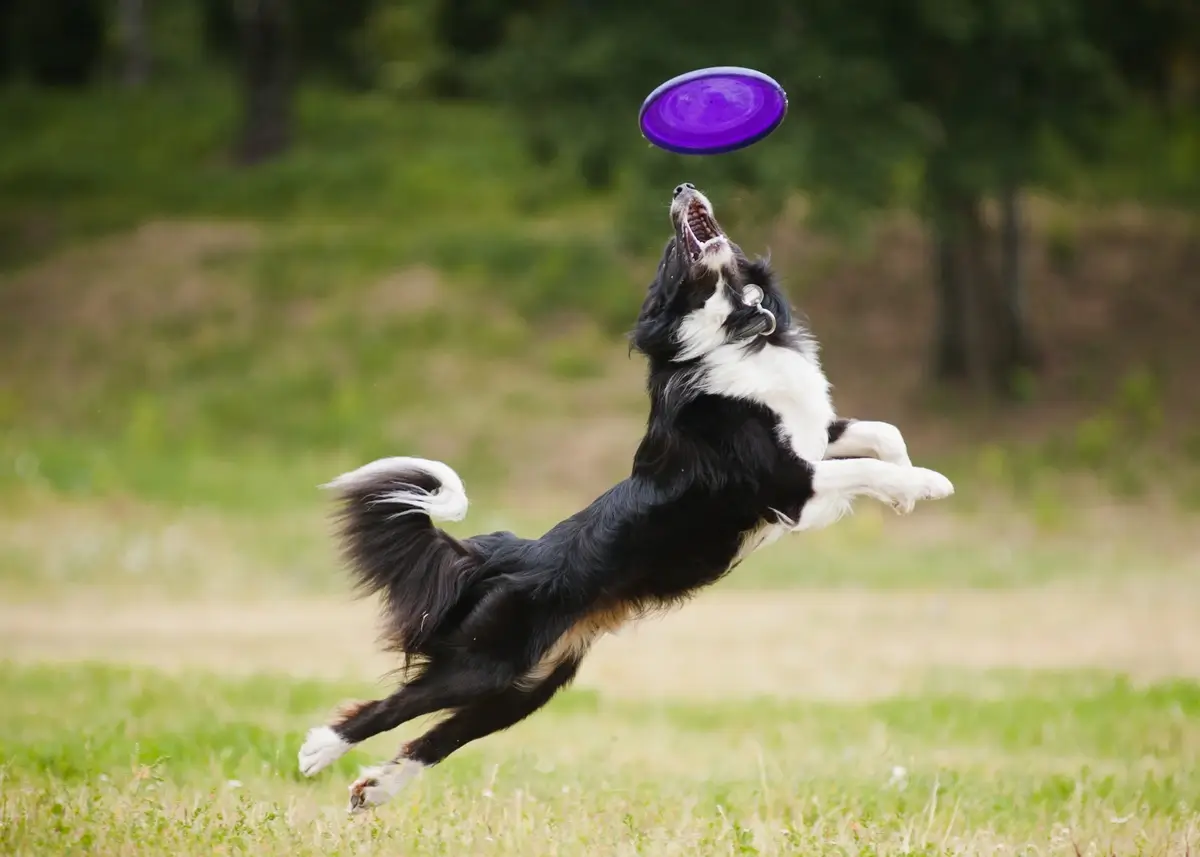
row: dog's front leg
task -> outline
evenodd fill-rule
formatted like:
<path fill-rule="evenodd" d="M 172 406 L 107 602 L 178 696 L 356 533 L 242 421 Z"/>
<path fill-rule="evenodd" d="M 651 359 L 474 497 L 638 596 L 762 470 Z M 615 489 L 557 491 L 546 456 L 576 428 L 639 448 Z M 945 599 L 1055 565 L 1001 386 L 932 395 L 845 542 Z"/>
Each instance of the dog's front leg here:
<path fill-rule="evenodd" d="M 900 514 L 911 512 L 917 501 L 940 499 L 952 495 L 955 488 L 946 477 L 933 470 L 866 458 L 841 460 L 822 460 L 811 467 L 811 495 L 802 508 L 793 530 L 810 530 L 828 526 L 848 513 L 857 497 L 868 496 L 890 505 Z"/>
<path fill-rule="evenodd" d="M 897 427 L 886 422 L 837 419 L 828 426 L 829 443 L 824 456 L 825 460 L 838 459 L 871 458 L 901 466 L 911 466 L 905 440 Z"/>

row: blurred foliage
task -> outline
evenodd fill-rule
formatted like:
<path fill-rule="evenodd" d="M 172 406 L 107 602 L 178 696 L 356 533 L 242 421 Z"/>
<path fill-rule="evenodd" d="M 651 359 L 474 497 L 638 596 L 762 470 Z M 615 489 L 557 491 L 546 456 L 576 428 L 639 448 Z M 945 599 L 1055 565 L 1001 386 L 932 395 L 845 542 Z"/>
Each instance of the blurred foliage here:
<path fill-rule="evenodd" d="M 108 4 L 102 0 L 0 0 L 0 77 L 11 75 L 25 76 L 38 85 L 57 87 L 82 87 L 93 81 L 100 70 L 106 47 Z"/>
<path fill-rule="evenodd" d="M 369 82 L 368 65 L 361 47 L 361 33 L 378 3 L 374 0 L 287 0 L 294 32 L 297 65 L 306 72 L 323 74 L 340 83 L 356 86 L 366 86 Z M 243 50 L 239 40 L 239 17 L 245 13 L 245 7 L 257 0 L 201 0 L 204 45 L 213 57 L 225 60 L 238 58 Z"/>
<path fill-rule="evenodd" d="M 438 6 L 435 0 L 413 0 L 405 3 L 379 3 L 372 11 L 361 38 L 364 56 L 375 84 L 381 91 L 402 97 L 434 94 L 432 81 L 436 80 L 443 61 L 449 52 L 434 38 L 435 16 Z"/>
<path fill-rule="evenodd" d="M 587 188 L 622 191 L 622 237 L 633 252 L 650 252 L 655 240 L 644 219 L 657 210 L 644 194 L 686 178 L 725 198 L 753 194 L 760 219 L 777 212 L 795 188 L 805 192 L 813 216 L 829 225 L 853 224 L 862 211 L 905 204 L 924 215 L 936 244 L 934 284 L 938 308 L 931 367 L 938 380 L 975 382 L 1017 399 L 1026 396 L 1041 361 L 1024 313 L 1020 199 L 1023 189 L 1053 185 L 1064 164 L 1098 163 L 1118 121 L 1139 110 L 1169 123 L 1176 65 L 1200 57 L 1197 15 L 1182 0 L 1157 0 L 1096 11 L 1091 0 L 871 0 L 848 5 L 838 0 L 771 0 L 757 4 L 753 15 L 730 14 L 727 5 L 698 0 L 563 2 L 546 1 L 527 11 L 513 10 L 502 40 L 470 62 L 477 91 L 510 107 L 521 120 L 529 153 L 542 163 L 570 162 Z M 684 71 L 708 64 L 753 66 L 773 74 L 789 93 L 791 117 L 767 143 L 732 155 L 686 159 L 649 149 L 634 132 L 633 108 L 657 83 Z M 986 201 L 998 197 L 1007 220 L 993 230 L 982 213 Z M 1196 158 L 1194 137 L 1173 160 L 1187 170 Z"/>
<path fill-rule="evenodd" d="M 234 462 L 258 456 L 324 456 L 316 467 L 326 476 L 331 449 L 364 459 L 413 445 L 433 427 L 456 445 L 456 464 L 483 479 L 507 461 L 486 445 L 500 437 L 490 420 L 504 420 L 509 429 L 564 407 L 561 393 L 545 379 L 596 377 L 596 356 L 612 357 L 612 340 L 636 313 L 644 283 L 630 276 L 605 218 L 594 216 L 592 200 L 527 162 L 506 118 L 478 105 L 412 101 L 399 110 L 389 98 L 309 85 L 298 100 L 298 140 L 287 157 L 244 171 L 221 157 L 234 108 L 223 81 L 200 80 L 137 92 L 113 88 L 54 96 L 24 88 L 0 92 L 0 112 L 22 129 L 0 128 L 0 264 L 7 268 L 0 294 L 0 486 L 31 466 L 56 489 L 148 493 L 239 491 Z M 17 269 L 86 238 L 114 232 L 131 242 L 112 283 L 85 255 L 77 281 L 20 287 Z M 441 376 L 423 368 L 447 353 L 470 368 L 480 395 L 447 398 Z M 212 217 L 228 220 L 198 251 L 169 222 L 176 218 L 197 219 L 204 234 Z M 70 311 L 75 300 L 98 292 L 119 332 Z M 569 323 L 568 347 L 547 348 L 532 332 L 535 323 L 551 330 Z M 515 188 L 540 188 L 553 202 L 552 231 L 540 217 L 544 203 L 517 194 Z M 157 309 L 187 287 L 201 292 L 174 312 Z M 509 404 L 506 389 L 528 377 L 533 395 Z M 487 425 L 472 428 L 481 395 L 490 394 Z M 129 238 L 141 224 L 163 231 L 148 243 Z M 164 272 L 164 256 L 195 254 Z M 596 325 L 605 335 L 581 335 Z"/>
<path fill-rule="evenodd" d="M 238 122 L 236 71 L 246 59 L 237 16 L 243 0 L 155 0 L 144 5 L 152 66 L 148 85 L 135 93 L 116 86 L 114 3 L 95 0 L 0 0 L 0 67 L 10 80 L 0 93 L 0 263 L 12 269 L 79 239 L 173 217 L 220 217 L 269 224 L 262 242 L 197 262 L 246 293 L 237 313 L 211 299 L 188 318 L 146 322 L 116 348 L 73 328 L 60 345 L 72 367 L 105 366 L 103 382 L 43 390 L 38 378 L 0 391 L 0 447 L 42 450 L 55 485 L 77 479 L 110 485 L 142 467 L 146 483 L 172 484 L 178 455 L 218 460 L 232 448 L 344 449 L 357 458 L 392 451 L 420 433 L 425 412 L 454 425 L 468 468 L 500 467 L 488 444 L 497 432 L 462 428 L 440 402 L 439 386 L 409 368 L 432 343 L 487 368 L 521 356 L 515 373 L 580 383 L 604 375 L 598 342 L 575 331 L 590 325 L 609 337 L 629 326 L 645 286 L 647 254 L 656 254 L 666 233 L 666 190 L 689 179 L 713 194 L 731 234 L 754 225 L 753 245 L 788 201 L 811 222 L 852 231 L 872 208 L 919 211 L 936 235 L 943 194 L 966 197 L 968 215 L 1013 185 L 1092 204 L 1131 200 L 1200 208 L 1197 6 L 1188 1 L 958 0 L 768 2 L 745 15 L 706 2 L 598 0 L 287 0 L 295 37 L 295 134 L 280 157 L 237 170 L 226 155 Z M 637 106 L 654 85 L 681 71 L 721 63 L 750 65 L 775 75 L 790 92 L 790 117 L 769 141 L 725 156 L 684 158 L 652 148 L 637 133 Z M 995 466 L 1018 483 L 1038 468 L 1078 467 L 1136 490 L 1127 450 L 1157 436 L 1163 395 L 1157 385 L 1133 374 L 1123 391 L 1040 448 Z M 490 316 L 468 325 L 450 303 L 359 328 L 381 280 L 420 264 L 437 269 Z M 1071 213 L 1040 228 L 1058 275 L 1086 270 L 1088 245 Z M 1014 405 L 1045 397 L 1037 373 L 1023 367 L 1008 377 Z M 18 343 L 44 335 L 16 312 L 0 312 L 0 341 Z M 524 390 L 494 407 L 507 421 L 532 410 Z M 532 324 L 567 336 L 542 354 Z M 76 448 L 75 437 L 114 437 L 113 445 Z M 288 311 L 308 319 L 301 349 Z M 816 260 L 794 278 L 825 277 Z M 329 369 L 350 362 L 351 378 Z M 1053 498 L 1038 501 L 1052 520 Z"/>
<path fill-rule="evenodd" d="M 1039 154 L 1050 140 L 1082 154 L 1098 154 L 1104 126 L 1121 110 L 1121 98 L 1140 83 L 1166 85 L 1152 72 L 1168 61 L 1167 23 L 1189 14 L 1184 3 L 1138 3 L 1101 29 L 1090 0 L 995 0 L 841 3 L 836 0 L 815 0 L 800 6 L 783 0 L 756 5 L 755 15 L 732 15 L 724 5 L 677 1 L 655 4 L 624 2 L 543 3 L 535 10 L 512 13 L 505 39 L 476 66 L 478 91 L 509 104 L 522 117 L 534 156 L 572 158 L 589 185 L 607 187 L 628 163 L 640 182 L 662 185 L 667 169 L 678 171 L 679 159 L 652 152 L 637 139 L 631 107 L 664 78 L 706 64 L 741 64 L 763 69 L 777 77 L 789 92 L 791 116 L 769 144 L 739 155 L 695 159 L 709 186 L 732 185 L 755 188 L 803 187 L 824 210 L 890 204 L 903 190 L 905 164 L 917 164 L 927 179 L 974 193 L 991 192 L 1015 175 L 1022 184 L 1043 179 Z M 1138 53 L 1118 50 L 1130 40 L 1130 18 L 1144 19 Z"/>

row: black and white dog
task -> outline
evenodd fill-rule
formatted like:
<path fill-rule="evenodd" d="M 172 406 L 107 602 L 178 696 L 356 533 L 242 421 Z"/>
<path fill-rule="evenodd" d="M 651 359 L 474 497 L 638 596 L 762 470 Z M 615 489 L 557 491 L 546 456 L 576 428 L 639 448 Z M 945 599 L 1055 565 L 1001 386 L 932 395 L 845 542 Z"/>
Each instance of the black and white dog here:
<path fill-rule="evenodd" d="M 749 259 L 720 229 L 709 200 L 689 183 L 676 187 L 670 211 L 674 229 L 639 315 L 632 343 L 648 359 L 649 418 L 628 478 L 535 540 L 500 531 L 459 541 L 435 526 L 433 520 L 462 520 L 469 504 L 460 477 L 445 463 L 406 457 L 380 459 L 339 477 L 329 485 L 340 497 L 342 546 L 363 590 L 384 593 L 389 649 L 403 653 L 411 678 L 388 698 L 349 705 L 329 725 L 312 728 L 299 752 L 300 770 L 312 776 L 363 740 L 426 714 L 447 711 L 449 715 L 350 786 L 351 812 L 387 801 L 418 773 L 475 740 L 512 726 L 545 705 L 574 676 L 593 640 L 640 615 L 678 602 L 725 575 L 752 551 L 787 532 L 825 527 L 847 513 L 856 497 L 870 496 L 907 514 L 918 500 L 945 498 L 954 492 L 950 481 L 937 472 L 912 466 L 900 431 L 890 424 L 837 418 L 812 334 L 796 321 L 767 263 Z"/>

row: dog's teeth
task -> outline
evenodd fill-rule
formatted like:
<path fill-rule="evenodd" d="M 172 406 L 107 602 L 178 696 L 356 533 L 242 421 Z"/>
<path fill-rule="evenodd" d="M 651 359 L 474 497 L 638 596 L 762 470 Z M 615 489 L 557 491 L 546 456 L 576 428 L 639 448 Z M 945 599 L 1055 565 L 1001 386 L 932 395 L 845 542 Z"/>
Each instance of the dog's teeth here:
<path fill-rule="evenodd" d="M 693 239 L 700 245 L 704 245 L 718 237 L 720 233 L 715 223 L 704 207 L 697 202 L 689 206 L 686 214 L 685 221 Z"/>

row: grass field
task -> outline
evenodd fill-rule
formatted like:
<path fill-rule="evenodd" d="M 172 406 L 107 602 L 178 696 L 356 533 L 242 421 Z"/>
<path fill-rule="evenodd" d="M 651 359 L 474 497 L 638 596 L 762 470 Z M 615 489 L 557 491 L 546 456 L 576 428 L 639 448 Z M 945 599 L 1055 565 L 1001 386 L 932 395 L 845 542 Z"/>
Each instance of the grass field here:
<path fill-rule="evenodd" d="M 6 559 L 0 629 L 0 853 L 16 855 L 401 854 L 1188 854 L 1200 833 L 1200 594 L 1193 540 L 1168 551 L 1161 527 L 1156 552 L 1131 521 L 1126 532 L 1069 528 L 1056 537 L 1021 538 L 1019 526 L 987 533 L 976 518 L 928 509 L 902 520 L 867 506 L 835 530 L 778 544 L 751 559 L 745 570 L 676 612 L 600 642 L 575 685 L 538 716 L 499 736 L 466 747 L 393 802 L 366 816 L 345 815 L 346 787 L 361 766 L 386 759 L 421 722 L 371 740 L 311 781 L 297 774 L 295 756 L 305 730 L 346 700 L 383 694 L 391 662 L 374 650 L 374 605 L 350 599 L 327 551 L 318 507 L 274 517 L 167 511 L 44 498 L 7 506 L 0 542 L 19 551 Z"/>
<path fill-rule="evenodd" d="M 239 677 L 190 670 L 178 673 L 84 664 L 67 667 L 9 666 L 2 669 L 0 848 L 12 855 L 73 854 L 757 854 L 1010 853 L 1185 854 L 1200 831 L 1200 687 L 1181 681 L 1136 685 L 1100 672 L 991 675 L 987 697 L 936 690 L 879 701 L 832 703 L 738 696 L 708 701 L 615 698 L 594 690 L 572 690 L 527 724 L 458 754 L 373 816 L 349 818 L 344 813 L 345 787 L 361 765 L 391 755 L 399 736 L 376 739 L 310 782 L 295 772 L 295 751 L 306 727 L 323 716 L 334 701 L 377 691 L 370 683 L 291 678 L 280 673 Z"/>
<path fill-rule="evenodd" d="M 393 855 L 856 854 L 1191 855 L 1200 839 L 1200 564 L 1195 531 L 1200 498 L 1200 397 L 1194 374 L 1198 230 L 1195 215 L 1041 202 L 1030 206 L 1030 311 L 1047 352 L 1046 368 L 1020 404 L 933 397 L 922 384 L 932 307 L 922 232 L 903 214 L 871 228 L 867 254 L 811 233 L 801 215 L 746 226 L 746 244 L 771 251 L 819 335 L 842 412 L 899 423 L 917 463 L 942 468 L 957 484 L 954 499 L 900 519 L 868 503 L 833 529 L 779 542 L 682 610 L 601 641 L 573 687 L 533 720 L 461 751 L 393 803 L 366 817 L 346 817 L 346 786 L 360 766 L 387 758 L 418 723 L 370 741 L 312 781 L 297 774 L 295 755 L 305 731 L 347 698 L 381 694 L 390 662 L 375 650 L 374 606 L 352 601 L 336 563 L 318 484 L 374 455 L 413 453 L 445 459 L 464 475 L 474 506 L 455 534 L 507 528 L 533 535 L 622 476 L 645 421 L 642 367 L 621 342 L 654 264 L 624 246 L 616 199 L 583 196 L 568 176 L 530 166 L 503 117 L 473 104 L 437 105 L 305 91 L 297 147 L 287 158 L 248 174 L 224 157 L 235 115 L 228 85 L 206 78 L 178 88 L 52 96 L 18 89 L 1 92 L 0 227 L 0 855 Z M 732 192 L 725 224 L 743 237 Z"/>

